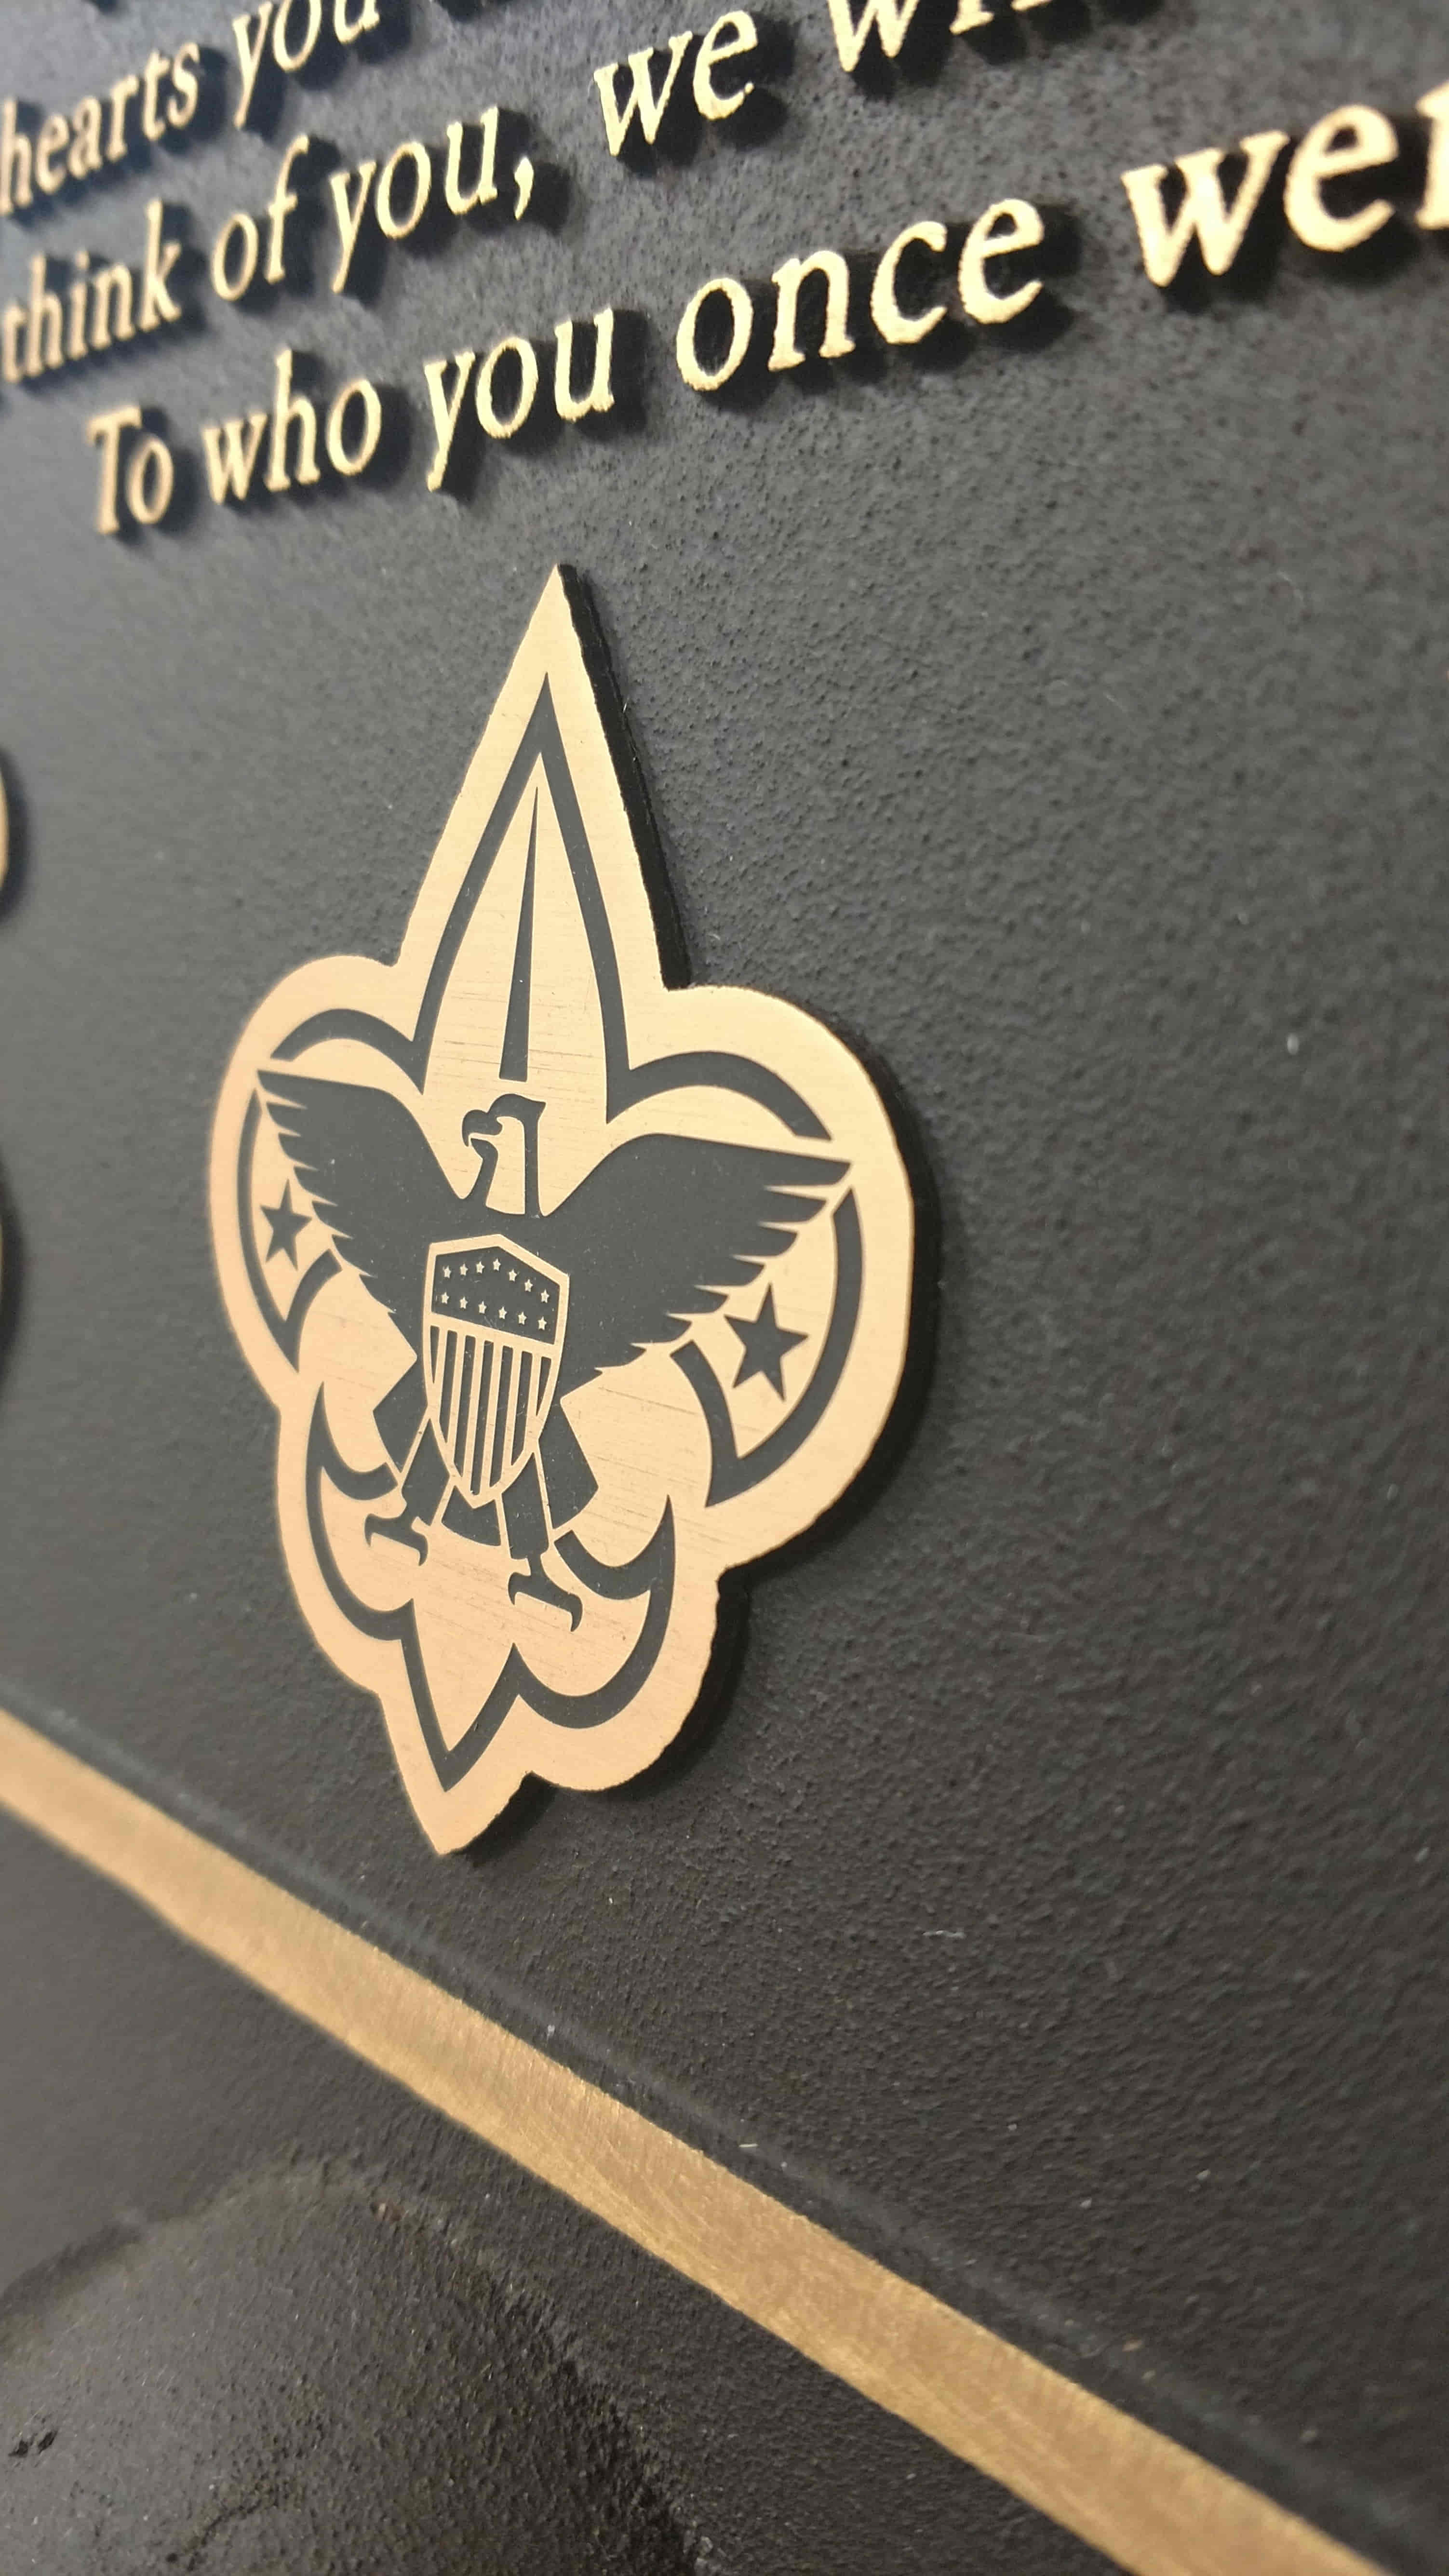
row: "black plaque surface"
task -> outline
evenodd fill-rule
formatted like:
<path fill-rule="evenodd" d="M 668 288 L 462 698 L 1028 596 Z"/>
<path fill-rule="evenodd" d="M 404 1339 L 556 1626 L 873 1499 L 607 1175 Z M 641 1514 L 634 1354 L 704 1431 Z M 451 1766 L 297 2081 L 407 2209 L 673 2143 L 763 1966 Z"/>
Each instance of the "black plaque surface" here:
<path fill-rule="evenodd" d="M 743 148 L 721 128 L 636 171 L 603 150 L 593 69 L 671 31 L 613 0 L 516 0 L 469 17 L 413 0 L 405 43 L 283 92 L 271 133 L 224 131 L 0 233 L 0 294 L 23 294 L 34 254 L 138 253 L 148 199 L 183 205 L 202 253 L 232 207 L 264 207 L 289 138 L 325 135 L 345 166 L 501 100 L 569 183 L 557 220 L 391 248 L 368 303 L 329 293 L 319 226 L 312 289 L 226 310 L 197 286 L 198 324 L 6 391 L 0 404 L 0 725 L 13 854 L 0 912 L 0 1126 L 7 1338 L 0 1381 L 0 1701 L 13 1714 L 856 2246 L 1388 2568 L 1445 2564 L 1444 2241 L 1446 1098 L 1444 236 L 1415 226 L 1426 136 L 1414 104 L 1449 75 L 1438 8 L 1066 0 L 851 81 L 815 0 L 792 19 L 780 125 Z M 277 978 L 317 953 L 389 958 L 517 641 L 556 561 L 588 583 L 646 777 L 693 977 L 785 995 L 846 1036 L 900 1106 L 934 1275 L 931 1375 L 872 1490 L 753 1586 L 722 1685 L 659 1767 L 597 1797 L 532 1788 L 466 1853 L 437 1859 L 400 1794 L 375 1704 L 331 1671 L 298 1617 L 275 1534 L 272 1421 L 222 1315 L 205 1218 L 208 1129 L 235 1032 Z M 2 2270 L 12 2278 L 102 2226 L 166 2219 L 279 2157 L 340 2158 L 461 2211 L 577 2342 L 728 2567 L 1073 2569 L 1106 2562 L 284 2019 L 7 1825 Z M 1013 196 L 1058 212 L 1053 326 L 768 378 L 712 403 L 680 381 L 672 334 L 687 297 L 714 273 L 756 282 L 821 244 L 872 254 L 923 214 L 959 226 Z M 1366 258 L 1328 259 L 1272 228 L 1239 273 L 1163 295 L 1146 279 L 1121 173 L 1273 127 L 1297 137 L 1345 100 L 1406 120 L 1398 218 Z M 641 319 L 638 417 L 481 454 L 470 491 L 430 493 L 424 360 L 612 305 Z M 197 424 L 268 403 L 278 347 L 399 391 L 389 477 L 218 509 L 204 491 Z M 225 13 L 11 0 L 0 88 L 64 104 L 190 31 L 228 53 Z M 135 401 L 192 460 L 175 525 L 101 538 L 88 418 Z"/>

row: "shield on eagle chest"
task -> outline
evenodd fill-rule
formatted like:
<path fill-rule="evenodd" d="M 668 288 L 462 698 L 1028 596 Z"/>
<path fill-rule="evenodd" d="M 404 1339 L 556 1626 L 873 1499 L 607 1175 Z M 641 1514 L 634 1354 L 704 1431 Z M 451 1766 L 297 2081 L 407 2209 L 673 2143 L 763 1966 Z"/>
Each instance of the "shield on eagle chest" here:
<path fill-rule="evenodd" d="M 472 1506 L 482 1506 L 508 1487 L 535 1451 L 556 1392 L 567 1318 L 568 1277 L 498 1234 L 484 1238 L 434 1244 L 429 1251 L 424 1297 L 423 1356 L 430 1420 L 452 1482 Z"/>

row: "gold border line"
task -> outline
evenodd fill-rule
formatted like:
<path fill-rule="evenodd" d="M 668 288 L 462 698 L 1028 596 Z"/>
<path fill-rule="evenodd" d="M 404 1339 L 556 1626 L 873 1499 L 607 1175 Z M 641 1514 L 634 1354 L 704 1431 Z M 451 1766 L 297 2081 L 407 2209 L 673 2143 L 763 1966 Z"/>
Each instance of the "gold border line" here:
<path fill-rule="evenodd" d="M 0 1805 L 142 1902 L 171 1927 L 457 2123 L 843 2381 L 1139 2576 L 1372 2576 L 1369 2563 L 1294 2515 L 796 2214 L 0 1709 Z"/>

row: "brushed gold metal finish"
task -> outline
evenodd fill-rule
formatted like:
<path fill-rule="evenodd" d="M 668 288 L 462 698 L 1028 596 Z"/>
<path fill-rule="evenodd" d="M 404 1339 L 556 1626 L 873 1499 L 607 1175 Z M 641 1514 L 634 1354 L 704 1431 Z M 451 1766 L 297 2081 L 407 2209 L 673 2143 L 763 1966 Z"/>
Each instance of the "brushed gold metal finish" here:
<path fill-rule="evenodd" d="M 785 2207 L 0 1710 L 0 1806 L 140 1900 L 175 1930 L 420 2098 L 780 2339 L 1139 2576 L 1373 2576 L 1369 2561 Z"/>
<path fill-rule="evenodd" d="M 863 1063 L 821 1022 L 781 997 L 731 986 L 666 986 L 646 872 L 576 589 L 555 570 L 534 610 L 426 873 L 397 963 L 333 956 L 299 966 L 257 1008 L 233 1051 L 215 1118 L 209 1200 L 220 1285 L 238 1342 L 278 1415 L 277 1503 L 283 1551 L 300 1607 L 323 1652 L 382 1704 L 399 1769 L 422 1828 L 443 1852 L 478 1835 L 530 1774 L 582 1790 L 635 1777 L 671 1743 L 703 1688 L 715 1647 L 722 1579 L 808 1531 L 863 1471 L 894 1406 L 908 1355 L 915 1237 L 912 1188 L 889 1116 Z M 458 1239 L 479 1167 L 464 1121 L 498 1089 L 525 916 L 533 958 L 530 1074 L 542 1198 L 528 1221 L 553 1223 L 584 1183 L 617 1171 L 620 1158 L 681 1139 L 700 1160 L 695 1225 L 720 1153 L 770 1158 L 803 1197 L 780 1196 L 761 1251 L 742 1272 L 731 1236 L 679 1312 L 641 1318 L 632 1352 L 561 1388 L 557 1401 L 596 1481 L 593 1498 L 548 1522 L 555 1605 L 579 1541 L 604 1573 L 570 1629 L 516 1577 L 520 1543 L 476 1545 L 447 1526 L 447 1498 L 431 1495 L 424 1546 L 374 1539 L 366 1500 L 342 1506 L 319 1544 L 310 1478 L 315 1423 L 336 1423 L 351 1470 L 406 1484 L 403 1465 L 386 1459 L 376 1411 L 400 1381 L 413 1349 L 348 1253 L 303 1310 L 297 1351 L 284 1347 L 256 1275 L 270 1256 L 258 1227 L 292 1170 L 270 1120 L 253 1150 L 260 1086 L 287 1075 L 341 1078 L 360 1102 L 396 1104 L 446 1202 L 446 1237 Z M 615 1102 L 601 988 L 561 813 L 576 810 L 607 929 L 608 988 L 617 993 L 619 1061 L 677 1078 Z M 779 1294 L 797 1369 L 790 1393 L 755 1370 L 736 1398 L 740 1320 L 724 1300 Z M 421 1072 L 353 1036 L 315 1035 L 293 1053 L 292 1034 L 364 1017 L 400 1047 L 419 1029 L 439 957 L 451 957 Z M 680 1359 L 714 1352 L 704 1374 L 728 1385 L 741 1476 L 716 1480 L 714 1434 Z M 672 1552 L 657 1630 L 645 1634 L 645 1593 L 610 1585 L 664 1529 Z M 512 1695 L 470 1766 L 444 1770 L 418 1680 L 419 1664 L 448 1755 L 499 1690 Z M 612 1257 L 598 1231 L 577 1260 L 570 1320 Z M 524 1222 L 515 1175 L 505 1175 L 484 1231 Z M 596 1721 L 555 1713 L 622 1678 L 613 1713 Z M 731 1064 L 775 1085 L 807 1123 L 791 1126 L 769 1091 L 728 1086 Z M 555 723 L 572 808 L 539 746 L 539 709 Z M 497 827 L 497 856 L 463 912 L 477 853 Z M 848 1295 L 840 1243 L 847 1223 L 860 1247 Z M 652 1217 L 667 1248 L 677 1212 L 660 1196 Z M 403 1612 L 415 1621 L 416 1657 L 398 1641 Z M 323 1214 L 308 1244 L 334 1241 Z M 485 362 L 479 411 L 493 398 Z"/>

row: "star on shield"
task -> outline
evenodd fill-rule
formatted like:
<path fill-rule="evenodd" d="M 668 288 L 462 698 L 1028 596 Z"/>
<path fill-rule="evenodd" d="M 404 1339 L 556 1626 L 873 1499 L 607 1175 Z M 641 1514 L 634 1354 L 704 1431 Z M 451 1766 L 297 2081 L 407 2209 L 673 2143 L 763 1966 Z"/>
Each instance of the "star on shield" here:
<path fill-rule="evenodd" d="M 867 1461 L 893 1405 L 905 1360 L 913 1258 L 912 1196 L 892 1127 L 865 1067 L 829 1029 L 786 1001 L 744 989 L 666 986 L 649 888 L 661 874 L 595 627 L 577 578 L 555 572 L 535 610 L 427 871 L 396 963 L 339 957 L 300 966 L 262 1003 L 236 1046 L 219 1098 L 212 1153 L 212 1223 L 222 1290 L 239 1342 L 278 1416 L 277 1488 L 282 1547 L 301 1609 L 320 1647 L 378 1702 L 421 1825 L 440 1851 L 472 1840 L 529 1775 L 584 1789 L 622 1782 L 662 1753 L 698 1698 L 715 1642 L 721 1578 L 801 1534 L 837 1500 Z"/>

